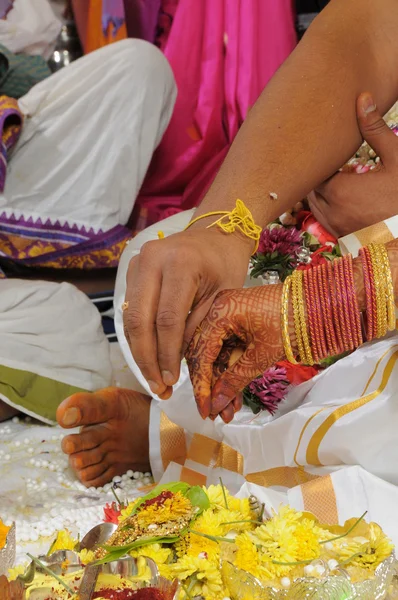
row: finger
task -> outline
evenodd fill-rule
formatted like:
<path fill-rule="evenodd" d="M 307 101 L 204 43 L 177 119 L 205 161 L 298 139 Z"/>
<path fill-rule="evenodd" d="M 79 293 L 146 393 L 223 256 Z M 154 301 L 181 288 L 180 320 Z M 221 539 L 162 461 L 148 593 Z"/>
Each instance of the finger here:
<path fill-rule="evenodd" d="M 125 335 L 128 342 L 134 359 L 154 394 L 163 394 L 167 388 L 162 379 L 157 358 L 157 345 L 155 324 L 162 279 L 158 255 L 156 260 L 152 244 L 157 242 L 150 242 L 142 246 L 140 256 L 131 259 L 127 273 L 127 284 L 125 302 L 126 308 L 123 313 Z"/>
<path fill-rule="evenodd" d="M 198 327 L 203 321 L 207 315 L 210 309 L 216 295 L 214 293 L 211 297 L 201 302 L 196 306 L 192 310 L 187 319 L 185 326 L 183 341 L 183 354 L 185 354 Z"/>
<path fill-rule="evenodd" d="M 225 409 L 227 405 L 235 399 L 238 393 L 242 390 L 266 369 L 257 370 L 256 362 L 253 358 L 254 348 L 251 343 L 247 349 L 239 359 L 221 375 L 214 386 L 212 392 L 211 414 L 219 414 Z"/>
<path fill-rule="evenodd" d="M 192 340 L 187 353 L 187 362 L 198 410 L 203 419 L 207 418 L 210 414 L 211 410 L 211 389 L 213 381 L 213 373 L 215 364 L 222 348 L 224 339 L 228 338 L 230 332 L 222 326 L 213 325 L 209 319 L 206 319 L 197 331 Z"/>
<path fill-rule="evenodd" d="M 232 401 L 220 414 L 220 415 L 222 419 L 226 424 L 230 423 L 233 420 L 235 413 Z"/>
<path fill-rule="evenodd" d="M 236 396 L 232 402 L 234 408 L 234 412 L 236 413 L 240 411 L 243 405 L 243 393 L 239 392 Z"/>
<path fill-rule="evenodd" d="M 368 143 L 380 158 L 385 165 L 392 161 L 396 161 L 398 149 L 398 141 L 395 135 L 388 126 L 376 106 L 371 94 L 366 92 L 360 95 L 357 101 L 357 115 L 359 127 L 364 140 Z"/>
<path fill-rule="evenodd" d="M 163 382 L 168 386 L 172 386 L 178 381 L 180 372 L 185 324 L 195 296 L 197 289 L 194 279 L 187 274 L 181 275 L 184 264 L 179 270 L 178 263 L 174 262 L 164 269 L 156 320 L 157 348 L 157 356 Z"/>

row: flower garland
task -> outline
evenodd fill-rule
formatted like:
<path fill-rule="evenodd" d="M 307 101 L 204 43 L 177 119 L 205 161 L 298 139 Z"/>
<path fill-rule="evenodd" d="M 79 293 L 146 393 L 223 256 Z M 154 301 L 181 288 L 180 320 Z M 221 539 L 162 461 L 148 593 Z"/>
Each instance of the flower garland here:
<path fill-rule="evenodd" d="M 303 202 L 299 202 L 292 212 L 284 214 L 276 221 L 263 230 L 259 244 L 258 252 L 252 257 L 250 274 L 252 278 L 262 278 L 265 284 L 281 283 L 296 269 L 306 270 L 341 256 L 337 240 L 319 224 Z M 243 393 L 244 404 L 250 408 L 255 415 L 266 409 L 272 416 L 286 396 L 291 385 L 297 385 L 313 378 L 321 370 L 342 357 L 337 357 L 314 367 L 302 365 L 293 365 L 287 361 L 282 361 L 267 370 L 259 377 L 246 387 Z"/>

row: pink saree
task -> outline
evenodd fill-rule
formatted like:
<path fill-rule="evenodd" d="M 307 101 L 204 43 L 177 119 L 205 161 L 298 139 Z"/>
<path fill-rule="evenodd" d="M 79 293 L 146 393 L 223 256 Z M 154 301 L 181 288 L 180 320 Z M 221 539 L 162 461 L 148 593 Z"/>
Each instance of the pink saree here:
<path fill-rule="evenodd" d="M 254 103 L 269 80 L 296 45 L 292 0 L 163 0 L 159 22 L 165 24 L 166 32 L 160 35 L 160 44 L 173 69 L 179 91 L 173 118 L 153 159 L 131 219 L 133 229 L 138 230 L 169 215 L 198 205 L 212 181 L 250 107 Z M 167 31 L 167 22 L 172 22 L 171 30 Z"/>

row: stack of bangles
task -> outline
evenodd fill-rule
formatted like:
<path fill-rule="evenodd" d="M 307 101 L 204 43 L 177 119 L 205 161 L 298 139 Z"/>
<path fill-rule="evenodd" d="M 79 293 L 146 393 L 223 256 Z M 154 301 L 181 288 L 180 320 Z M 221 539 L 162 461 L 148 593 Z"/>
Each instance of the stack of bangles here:
<path fill-rule="evenodd" d="M 349 255 L 305 271 L 297 270 L 285 280 L 283 287 L 281 313 L 283 342 L 286 358 L 293 364 L 301 363 L 309 365 L 319 364 L 324 358 L 336 356 L 354 350 L 364 342 L 361 317 L 354 284 L 352 255 Z M 395 330 L 396 323 L 393 280 L 387 250 L 383 244 L 372 244 L 360 250 L 366 296 L 366 321 L 364 332 L 367 341 L 383 337 L 390 331 Z M 298 354 L 297 361 L 293 352 L 289 332 L 289 307 L 290 295 Z"/>

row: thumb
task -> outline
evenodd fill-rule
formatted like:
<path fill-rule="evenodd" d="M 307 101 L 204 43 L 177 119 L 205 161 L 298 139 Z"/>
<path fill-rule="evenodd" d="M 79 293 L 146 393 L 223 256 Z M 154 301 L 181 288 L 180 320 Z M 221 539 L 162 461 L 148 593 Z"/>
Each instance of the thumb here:
<path fill-rule="evenodd" d="M 395 135 L 385 122 L 376 105 L 370 93 L 367 92 L 360 95 L 357 102 L 357 115 L 359 127 L 363 138 L 371 147 L 381 159 L 384 164 L 388 163 L 391 157 L 393 157 L 398 148 L 398 141 Z"/>

